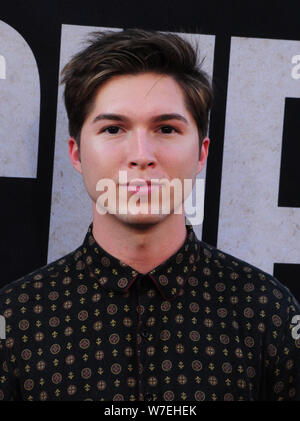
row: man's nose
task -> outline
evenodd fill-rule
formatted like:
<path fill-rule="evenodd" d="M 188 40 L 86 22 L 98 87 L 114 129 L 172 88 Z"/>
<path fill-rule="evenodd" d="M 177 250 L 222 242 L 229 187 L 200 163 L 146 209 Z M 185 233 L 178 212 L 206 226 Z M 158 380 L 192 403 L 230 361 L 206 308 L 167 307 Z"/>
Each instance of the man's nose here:
<path fill-rule="evenodd" d="M 134 132 L 129 140 L 128 159 L 128 163 L 129 167 L 137 167 L 144 168 L 149 166 L 154 167 L 156 164 L 156 159 L 154 151 L 154 145 L 146 131 L 141 129 Z"/>

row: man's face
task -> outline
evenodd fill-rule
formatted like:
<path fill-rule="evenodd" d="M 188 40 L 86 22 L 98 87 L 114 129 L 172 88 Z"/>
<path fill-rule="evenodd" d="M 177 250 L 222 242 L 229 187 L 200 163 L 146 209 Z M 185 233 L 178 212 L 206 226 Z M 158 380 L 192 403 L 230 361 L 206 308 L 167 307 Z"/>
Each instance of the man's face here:
<path fill-rule="evenodd" d="M 122 199 L 119 203 L 119 171 L 125 171 L 128 183 L 136 179 L 149 180 L 154 179 L 171 181 L 178 178 L 184 186 L 184 179 L 192 179 L 194 184 L 196 176 L 202 169 L 205 164 L 208 152 L 209 139 L 205 137 L 201 149 L 201 156 L 199 160 L 199 137 L 196 123 L 185 105 L 183 92 L 177 82 L 170 76 L 153 73 L 145 73 L 136 75 L 123 75 L 114 77 L 101 86 L 96 94 L 93 106 L 82 127 L 80 145 L 80 161 L 76 143 L 73 138 L 69 139 L 69 153 L 71 161 L 76 170 L 82 173 L 85 185 L 94 207 L 103 190 L 98 192 L 95 187 L 100 179 L 112 179 L 116 186 L 116 213 L 112 216 L 128 224 L 155 224 L 170 215 L 161 213 L 163 185 L 156 187 L 156 202 L 159 202 L 159 214 L 151 214 L 151 191 L 146 190 L 140 203 L 145 213 L 132 214 L 129 205 L 127 214 L 119 214 Z M 174 189 L 171 187 L 170 214 L 178 207 L 178 198 L 174 199 Z M 136 192 L 122 188 L 126 190 L 128 204 L 134 202 Z"/>

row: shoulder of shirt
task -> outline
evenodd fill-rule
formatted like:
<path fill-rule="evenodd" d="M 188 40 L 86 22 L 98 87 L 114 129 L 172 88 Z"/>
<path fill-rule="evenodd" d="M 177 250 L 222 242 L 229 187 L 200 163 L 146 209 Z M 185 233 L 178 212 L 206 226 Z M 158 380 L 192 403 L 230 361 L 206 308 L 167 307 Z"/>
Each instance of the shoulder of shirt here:
<path fill-rule="evenodd" d="M 39 281 L 43 281 L 43 289 L 46 288 L 49 283 L 62 275 L 67 276 L 66 268 L 76 264 L 76 253 L 80 253 L 83 246 L 81 245 L 66 255 L 55 260 L 43 266 L 38 268 L 16 280 L 4 285 L 0 290 L 0 311 L 6 300 L 12 301 L 20 295 L 34 289 L 37 294 L 41 291 L 38 285 Z"/>
<path fill-rule="evenodd" d="M 294 305 L 300 309 L 300 306 L 296 299 L 288 287 L 282 284 L 277 278 L 252 264 L 243 260 L 205 242 L 198 239 L 201 257 L 200 260 L 202 269 L 207 265 L 216 269 L 216 270 L 223 271 L 225 276 L 233 281 L 235 285 L 239 284 L 239 286 L 252 283 L 255 287 L 254 292 L 256 291 L 262 293 L 260 289 L 263 285 L 266 289 L 265 294 L 273 296 L 275 299 L 282 295 L 282 300 L 286 301 L 287 305 Z"/>

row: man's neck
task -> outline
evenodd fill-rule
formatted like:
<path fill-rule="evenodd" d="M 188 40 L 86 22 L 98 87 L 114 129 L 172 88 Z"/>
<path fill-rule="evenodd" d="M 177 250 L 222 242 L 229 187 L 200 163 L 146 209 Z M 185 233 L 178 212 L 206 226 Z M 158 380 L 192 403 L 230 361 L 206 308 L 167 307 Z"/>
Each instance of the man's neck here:
<path fill-rule="evenodd" d="M 144 229 L 121 221 L 113 215 L 108 214 L 100 215 L 93 209 L 93 235 L 96 241 L 106 252 L 125 263 L 140 273 L 147 273 L 165 261 L 175 253 L 184 243 L 187 234 L 185 224 L 185 215 L 175 214 L 170 215 L 159 223 L 151 225 Z"/>

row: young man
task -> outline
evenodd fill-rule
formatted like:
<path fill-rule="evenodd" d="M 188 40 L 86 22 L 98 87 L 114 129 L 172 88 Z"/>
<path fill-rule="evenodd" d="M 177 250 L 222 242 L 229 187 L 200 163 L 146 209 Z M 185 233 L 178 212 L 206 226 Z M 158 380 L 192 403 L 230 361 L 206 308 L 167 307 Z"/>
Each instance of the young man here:
<path fill-rule="evenodd" d="M 206 135 L 212 93 L 207 77 L 196 65 L 196 53 L 190 45 L 175 35 L 132 29 L 117 33 L 98 33 L 86 49 L 76 55 L 63 70 L 63 77 L 70 132 L 69 154 L 73 167 L 81 173 L 93 206 L 93 219 L 82 245 L 66 256 L 10 284 L 0 292 L 0 312 L 5 318 L 7 335 L 0 348 L 0 399 L 43 400 L 124 400 L 128 401 L 243 400 L 300 400 L 299 370 L 299 339 L 295 338 L 294 319 L 300 312 L 300 307 L 288 289 L 273 277 L 246 263 L 198 240 L 191 225 L 186 224 L 184 212 L 179 212 L 187 193 L 181 188 L 182 197 L 171 188 L 169 197 L 162 195 L 168 183 L 176 179 L 182 187 L 185 180 L 194 180 L 204 166 L 208 155 L 209 141 Z M 101 201 L 101 182 L 109 179 L 106 202 Z M 152 197 L 160 212 L 152 212 Z M 139 213 L 133 205 L 139 196 Z M 162 211 L 168 200 L 170 207 L 168 212 Z M 120 179 L 120 172 L 127 177 Z"/>

